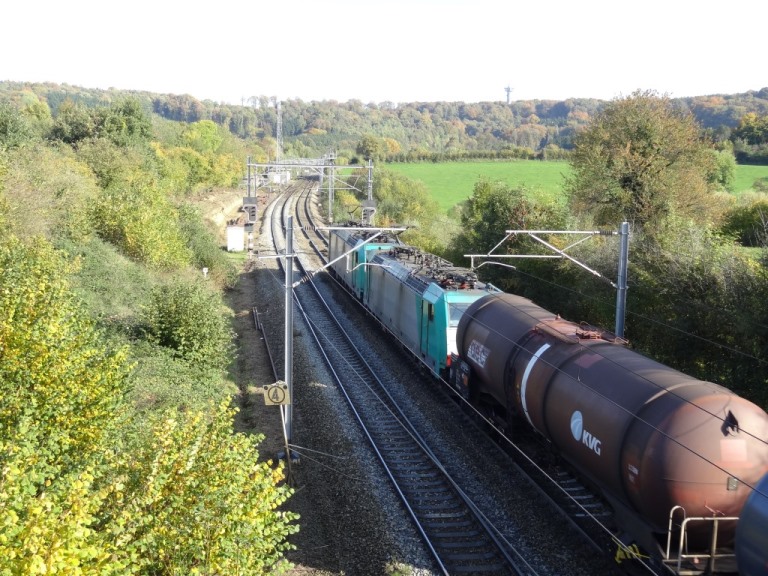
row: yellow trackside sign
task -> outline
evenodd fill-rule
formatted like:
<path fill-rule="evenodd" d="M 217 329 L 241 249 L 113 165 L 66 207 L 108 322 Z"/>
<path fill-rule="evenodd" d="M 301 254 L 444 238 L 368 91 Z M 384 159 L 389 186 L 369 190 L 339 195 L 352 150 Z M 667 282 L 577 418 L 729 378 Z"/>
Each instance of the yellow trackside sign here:
<path fill-rule="evenodd" d="M 288 405 L 291 403 L 287 385 L 285 382 L 279 381 L 274 384 L 262 386 L 262 392 L 264 396 L 266 405 Z"/>

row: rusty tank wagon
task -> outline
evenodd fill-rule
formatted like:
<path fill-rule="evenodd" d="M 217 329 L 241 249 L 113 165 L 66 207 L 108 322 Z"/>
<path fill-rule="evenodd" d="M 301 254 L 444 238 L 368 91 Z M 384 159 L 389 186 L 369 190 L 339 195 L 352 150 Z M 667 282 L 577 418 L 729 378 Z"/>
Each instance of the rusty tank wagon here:
<path fill-rule="evenodd" d="M 684 531 L 684 546 L 705 546 L 712 540 L 713 519 L 723 519 L 717 523 L 717 546 L 733 545 L 736 520 L 754 488 L 768 471 L 768 416 L 761 408 L 721 386 L 693 378 L 627 348 L 611 334 L 565 320 L 522 297 L 509 294 L 493 294 L 474 302 L 460 320 L 457 335 L 458 362 L 453 365 L 451 384 L 476 403 L 494 407 L 494 415 L 501 423 L 512 424 L 522 421 L 541 434 L 574 469 L 601 492 L 614 509 L 619 524 L 646 550 L 662 547 L 671 530 Z"/>

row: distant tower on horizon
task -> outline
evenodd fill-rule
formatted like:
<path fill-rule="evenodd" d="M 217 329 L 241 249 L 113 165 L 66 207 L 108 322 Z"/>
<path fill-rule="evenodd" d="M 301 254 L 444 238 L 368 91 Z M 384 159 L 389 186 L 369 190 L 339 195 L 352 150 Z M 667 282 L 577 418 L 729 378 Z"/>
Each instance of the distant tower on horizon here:
<path fill-rule="evenodd" d="M 510 103 L 510 95 L 512 91 L 512 88 L 509 86 L 508 85 L 505 89 L 506 95 L 506 102 L 508 106 Z"/>

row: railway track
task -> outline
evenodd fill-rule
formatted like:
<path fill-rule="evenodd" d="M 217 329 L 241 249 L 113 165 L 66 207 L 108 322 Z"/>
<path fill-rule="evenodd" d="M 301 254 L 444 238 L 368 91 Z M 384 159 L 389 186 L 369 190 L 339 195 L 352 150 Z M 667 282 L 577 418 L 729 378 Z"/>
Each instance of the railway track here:
<path fill-rule="evenodd" d="M 353 344 L 339 344 L 349 340 L 343 330 L 330 319 L 332 315 L 323 301 L 330 299 L 335 288 L 322 281 L 312 282 L 307 281 L 327 260 L 327 240 L 315 226 L 310 212 L 312 186 L 296 182 L 278 201 L 272 203 L 265 214 L 265 225 L 272 226 L 278 252 L 284 253 L 285 218 L 294 212 L 294 246 L 298 260 L 307 261 L 308 268 L 296 270 L 293 279 L 300 306 L 329 365 L 333 366 L 345 395 L 392 483 L 412 517 L 442 573 L 536 574 L 536 560 L 526 564 L 501 534 L 510 534 L 510 530 L 498 530 L 461 490 L 460 481 L 452 481 L 434 452 L 387 392 L 394 383 L 378 380 L 376 368 L 371 368 Z M 522 467 L 512 462 L 520 460 L 514 451 L 499 449 L 499 456 L 522 475 L 529 476 L 528 482 L 538 490 L 537 507 L 545 509 L 554 502 L 563 515 L 560 519 L 572 524 L 601 556 L 605 557 L 605 539 L 591 540 L 588 527 L 594 516 L 600 517 L 605 513 L 598 501 L 567 472 L 558 469 L 549 476 L 535 473 L 539 464 L 526 465 L 526 457 L 522 458 Z M 486 423 L 458 410 L 462 421 L 454 424 L 459 429 Z M 603 566 L 595 569 L 595 574 L 617 573 Z M 425 385 L 431 389 L 436 388 L 430 376 L 424 376 Z M 448 392 L 442 397 L 449 406 L 455 401 Z M 541 490 L 544 483 L 554 484 L 548 490 Z M 327 278 L 327 274 L 318 274 L 316 279 Z"/>
<path fill-rule="evenodd" d="M 482 514 L 446 471 L 427 443 L 387 391 L 387 384 L 368 363 L 334 316 L 320 288 L 313 282 L 304 282 L 296 290 L 296 301 L 343 394 L 378 458 L 442 573 L 456 574 L 532 575 L 537 573 L 518 552 Z M 293 192 L 271 207 L 265 216 L 271 223 L 278 253 L 285 251 L 285 218 L 289 210 L 294 211 L 310 191 L 296 187 Z M 317 255 L 322 254 L 322 239 L 313 249 Z M 310 230 L 300 226 L 310 241 Z M 302 269 L 300 274 L 307 278 L 307 271 Z"/>
<path fill-rule="evenodd" d="M 491 425 L 490 434 L 498 439 L 500 451 L 511 459 L 510 464 L 526 477 L 530 483 L 539 493 L 540 497 L 559 512 L 562 517 L 595 553 L 612 555 L 617 546 L 622 546 L 615 537 L 612 512 L 605 502 L 579 480 L 570 470 L 549 461 L 547 448 L 537 444 L 537 439 L 514 442 Z M 319 259 L 319 266 L 326 265 L 328 258 L 328 240 L 316 224 L 310 209 L 311 204 L 310 193 L 306 191 L 300 195 L 295 212 L 299 228 Z M 477 414 L 473 407 L 467 404 L 468 421 L 464 426 L 474 426 L 480 434 L 490 423 Z M 660 576 L 661 572 L 640 561 L 640 572 Z M 454 397 L 454 392 L 447 383 L 443 382 L 444 386 L 442 390 L 448 397 Z M 336 283 L 354 302 L 355 298 L 342 284 Z M 628 547 L 624 552 L 627 558 L 632 557 L 634 551 Z M 428 376 L 428 385 L 434 384 L 432 376 Z M 416 362 L 423 362 L 420 358 L 415 357 Z"/>

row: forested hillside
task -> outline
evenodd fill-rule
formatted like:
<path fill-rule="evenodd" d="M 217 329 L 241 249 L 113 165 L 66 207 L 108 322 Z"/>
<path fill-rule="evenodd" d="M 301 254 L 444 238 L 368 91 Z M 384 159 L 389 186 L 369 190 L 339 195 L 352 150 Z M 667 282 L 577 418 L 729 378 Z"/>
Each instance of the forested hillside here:
<path fill-rule="evenodd" d="M 563 158 L 562 150 L 572 149 L 575 134 L 602 110 L 607 102 L 591 99 L 548 100 L 468 103 L 458 102 L 375 103 L 326 101 L 310 102 L 289 99 L 282 102 L 282 129 L 286 155 L 316 158 L 331 149 L 337 150 L 340 160 L 354 161 L 364 154 L 357 149 L 362 137 L 367 135 L 378 139 L 376 154 L 391 161 L 446 160 L 467 158 L 522 157 Z M 18 100 L 34 96 L 46 103 L 54 117 L 67 100 L 87 107 L 108 105 L 118 99 L 129 96 L 137 100 L 145 111 L 165 119 L 190 123 L 209 119 L 241 138 L 259 142 L 262 149 L 258 160 L 274 159 L 274 139 L 277 127 L 277 112 L 274 99 L 266 96 L 254 96 L 238 106 L 198 100 L 192 96 L 90 89 L 68 85 L 0 82 L 0 99 Z M 744 116 L 751 113 L 759 117 L 768 115 L 768 87 L 757 91 L 731 95 L 712 95 L 671 100 L 678 109 L 691 112 L 702 127 L 718 141 L 728 141 Z"/>

